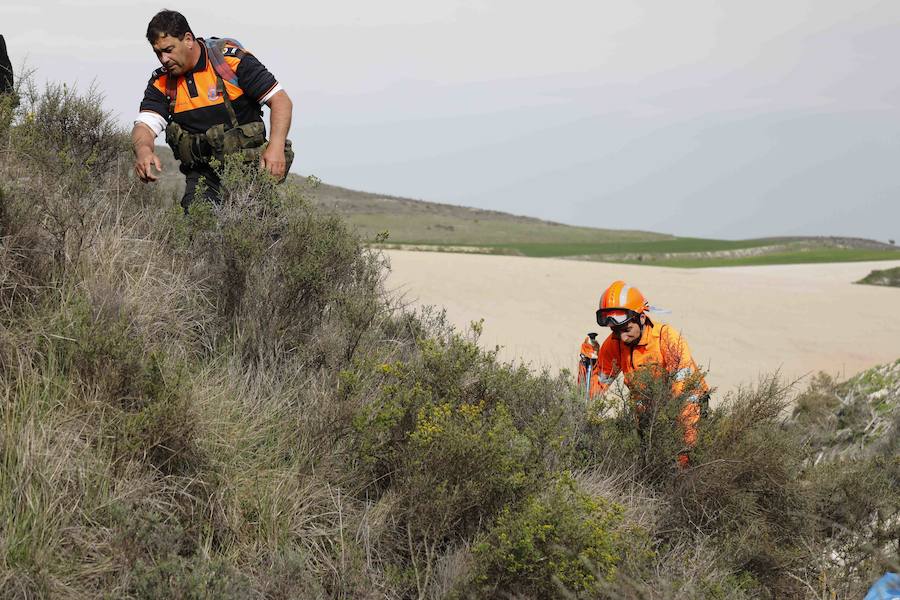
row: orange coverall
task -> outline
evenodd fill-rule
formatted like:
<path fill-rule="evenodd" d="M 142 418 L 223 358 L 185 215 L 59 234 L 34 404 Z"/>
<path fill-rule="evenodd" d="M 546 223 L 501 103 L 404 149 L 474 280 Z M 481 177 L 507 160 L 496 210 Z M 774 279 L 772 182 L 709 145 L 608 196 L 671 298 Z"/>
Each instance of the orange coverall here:
<path fill-rule="evenodd" d="M 677 331 L 666 323 L 653 323 L 648 319 L 643 329 L 642 337 L 634 347 L 623 343 L 612 333 L 605 339 L 600 348 L 596 363 L 592 369 L 589 394 L 591 398 L 604 393 L 620 372 L 624 373 L 625 382 L 629 389 L 635 402 L 636 411 L 640 414 L 644 409 L 639 403 L 640 390 L 635 389 L 635 383 L 632 376 L 637 369 L 662 368 L 673 378 L 673 394 L 677 396 L 683 392 L 685 383 L 691 377 L 697 377 L 697 366 L 685 341 Z M 684 431 L 684 439 L 687 446 L 694 447 L 697 437 L 697 425 L 701 413 L 700 400 L 710 389 L 702 377 L 692 394 L 686 401 L 681 411 L 679 421 Z M 583 383 L 586 374 L 584 367 L 580 365 L 578 382 Z M 683 467 L 687 465 L 687 455 L 683 455 L 678 458 Z M 589 346 L 583 345 L 583 352 Z"/>

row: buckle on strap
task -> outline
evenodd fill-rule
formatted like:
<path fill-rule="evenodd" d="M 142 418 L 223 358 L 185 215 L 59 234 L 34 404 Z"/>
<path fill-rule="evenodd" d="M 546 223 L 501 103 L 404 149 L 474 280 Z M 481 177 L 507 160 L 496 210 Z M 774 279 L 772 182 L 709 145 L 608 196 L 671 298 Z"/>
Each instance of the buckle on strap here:
<path fill-rule="evenodd" d="M 206 135 L 201 133 L 196 134 L 190 134 L 190 142 L 192 154 L 197 157 L 211 158 L 213 154 L 213 150 Z"/>

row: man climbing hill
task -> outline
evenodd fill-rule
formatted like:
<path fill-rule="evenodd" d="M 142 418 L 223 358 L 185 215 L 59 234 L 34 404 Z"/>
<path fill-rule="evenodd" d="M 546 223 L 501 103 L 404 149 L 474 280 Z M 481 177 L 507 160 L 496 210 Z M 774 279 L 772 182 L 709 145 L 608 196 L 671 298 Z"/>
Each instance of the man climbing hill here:
<path fill-rule="evenodd" d="M 154 139 L 163 131 L 186 179 L 186 188 L 182 204 L 186 211 L 193 198 L 199 182 L 204 179 L 207 199 L 217 202 L 221 195 L 219 174 L 209 164 L 214 160 L 222 161 L 226 156 L 239 154 L 249 162 L 256 162 L 279 180 L 286 176 L 293 156 L 287 136 L 291 124 L 292 102 L 279 83 L 257 58 L 232 39 L 196 38 L 183 14 L 164 9 L 149 22 L 146 36 L 162 66 L 154 72 L 146 89 L 132 133 L 136 173 L 143 182 L 155 181 L 163 166 L 154 151 Z M 267 143 L 261 108 L 263 104 L 270 106 L 270 139 Z"/>

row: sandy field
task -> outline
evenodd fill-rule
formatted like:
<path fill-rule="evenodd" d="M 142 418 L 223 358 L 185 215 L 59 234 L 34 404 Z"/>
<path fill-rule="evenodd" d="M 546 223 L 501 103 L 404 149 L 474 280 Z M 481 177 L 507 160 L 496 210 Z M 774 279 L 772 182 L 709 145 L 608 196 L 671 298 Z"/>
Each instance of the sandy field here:
<path fill-rule="evenodd" d="M 601 292 L 619 277 L 642 291 L 653 305 L 673 311 L 658 318 L 682 330 L 698 363 L 709 369 L 708 382 L 718 388 L 718 398 L 739 385 L 756 383 L 761 375 L 779 371 L 785 380 L 799 380 L 798 390 L 819 370 L 843 378 L 873 366 L 900 358 L 900 289 L 852 284 L 873 270 L 900 266 L 900 262 L 849 263 L 694 269 L 682 269 L 550 259 L 385 250 L 392 267 L 387 287 L 413 305 L 444 306 L 450 321 L 463 329 L 473 320 L 484 319 L 483 347 L 501 346 L 502 359 L 527 362 L 534 368 L 574 368 L 580 344 L 587 331 L 609 332 L 595 324 L 594 315 Z"/>

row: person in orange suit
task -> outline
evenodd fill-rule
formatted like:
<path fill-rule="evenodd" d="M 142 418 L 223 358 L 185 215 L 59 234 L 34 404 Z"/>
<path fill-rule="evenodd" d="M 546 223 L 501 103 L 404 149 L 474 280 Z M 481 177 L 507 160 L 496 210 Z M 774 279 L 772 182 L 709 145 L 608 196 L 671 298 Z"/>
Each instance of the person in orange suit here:
<path fill-rule="evenodd" d="M 673 398 L 688 394 L 678 418 L 679 424 L 683 428 L 685 445 L 688 450 L 696 444 L 698 423 L 701 417 L 701 408 L 708 403 L 709 389 L 691 354 L 689 347 L 678 331 L 665 323 L 651 320 L 648 314 L 652 308 L 644 295 L 637 289 L 622 281 L 615 281 L 603 293 L 596 315 L 598 325 L 611 328 L 611 332 L 597 350 L 590 335 L 582 345 L 578 382 L 585 387 L 587 396 L 592 399 L 603 395 L 619 374 L 623 373 L 625 384 L 629 389 L 640 427 L 640 417 L 646 409 L 642 402 L 640 384 L 635 374 L 640 370 L 650 370 L 669 378 L 672 383 Z M 678 463 L 683 468 L 689 466 L 689 458 L 686 450 L 678 455 Z"/>

